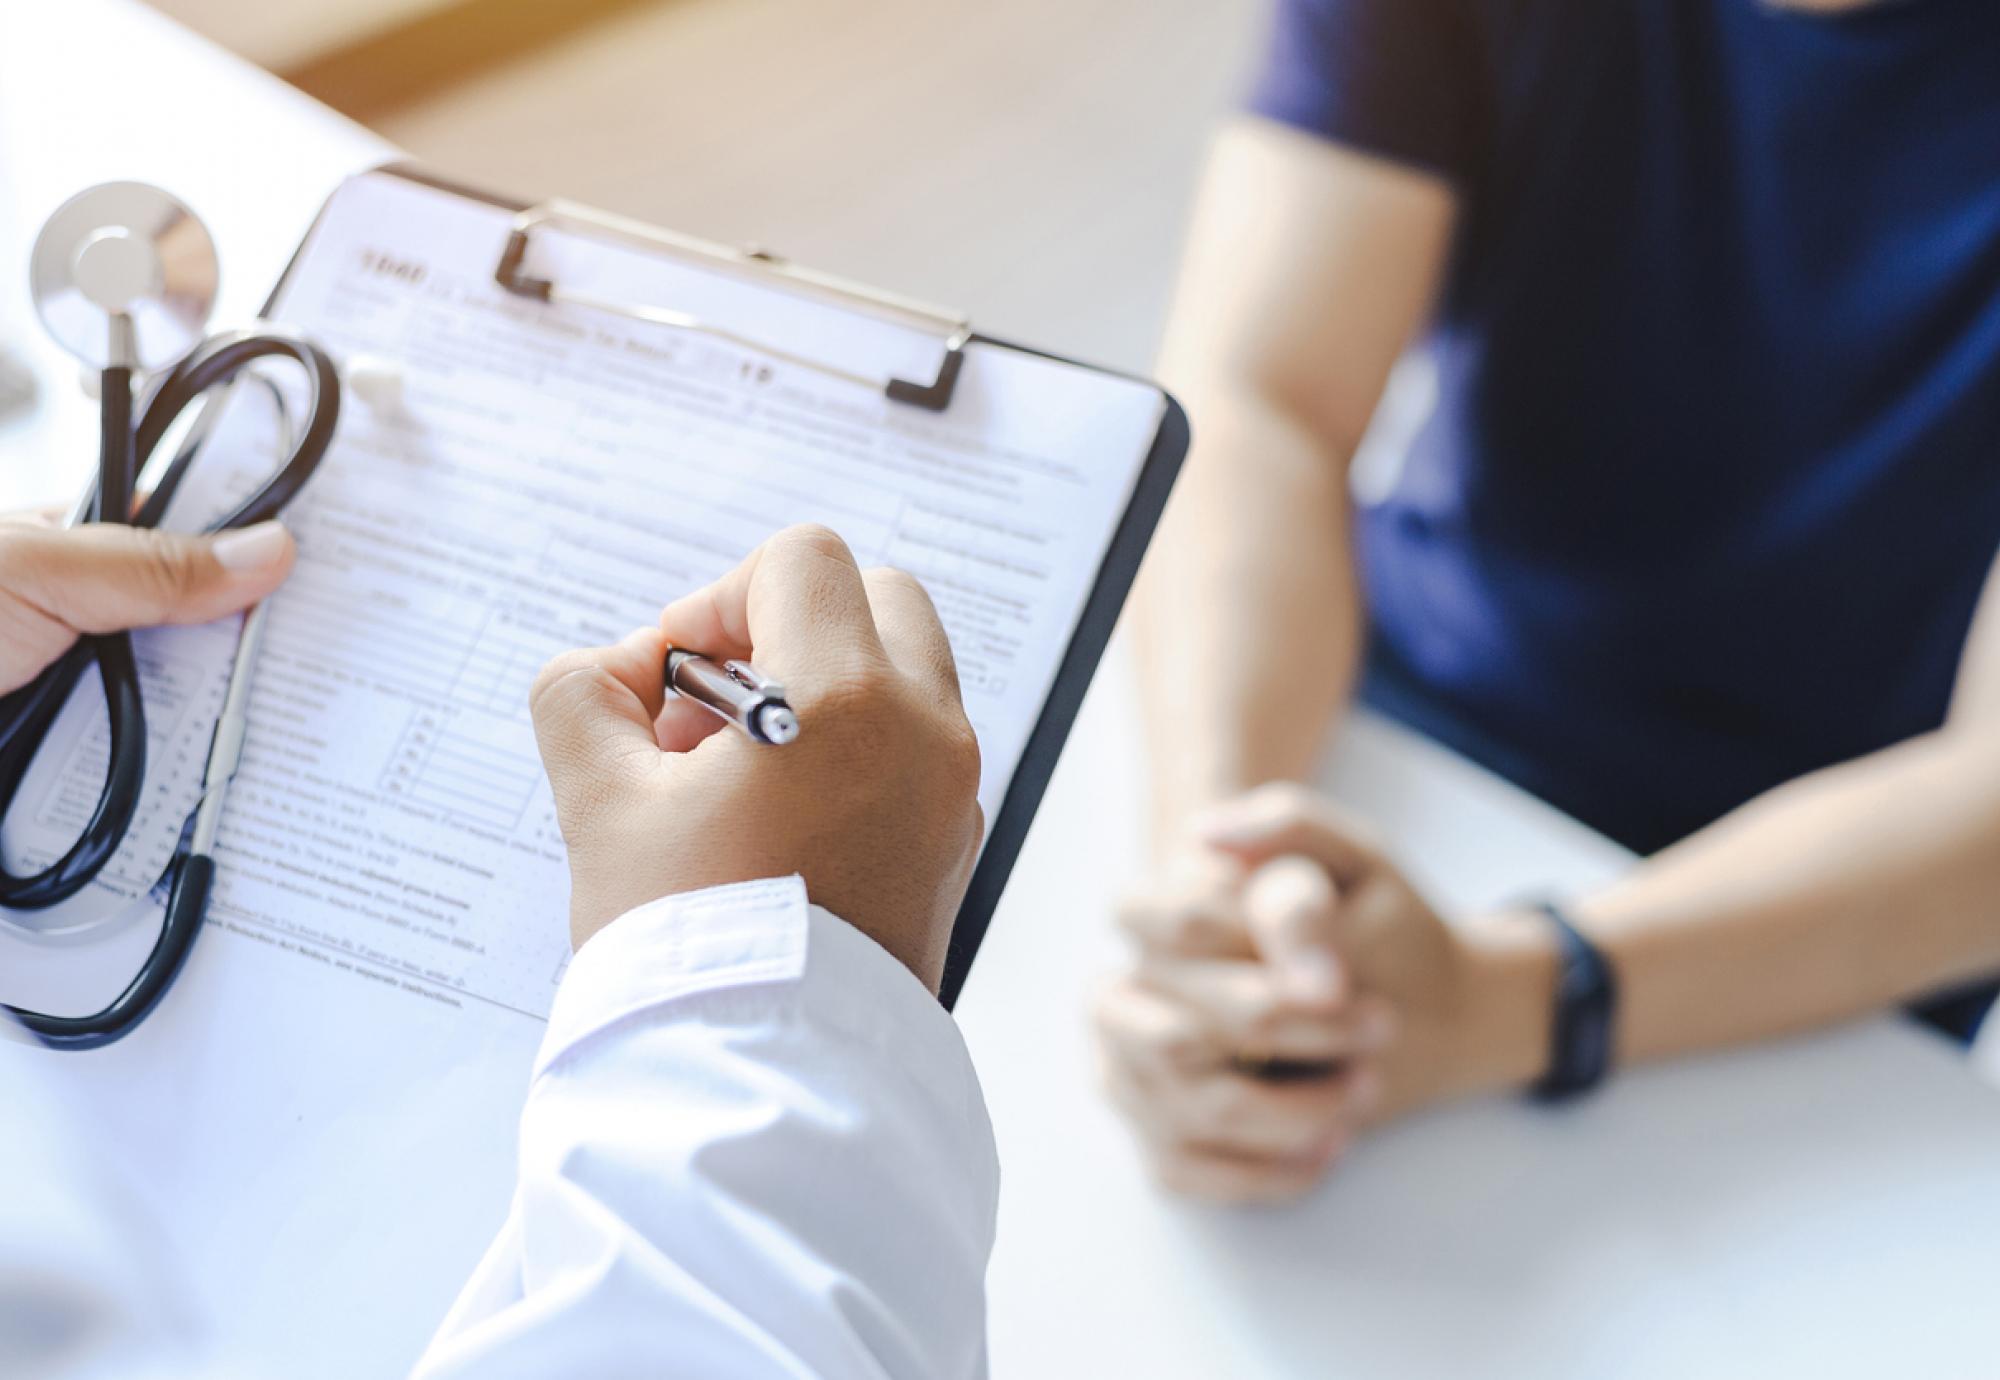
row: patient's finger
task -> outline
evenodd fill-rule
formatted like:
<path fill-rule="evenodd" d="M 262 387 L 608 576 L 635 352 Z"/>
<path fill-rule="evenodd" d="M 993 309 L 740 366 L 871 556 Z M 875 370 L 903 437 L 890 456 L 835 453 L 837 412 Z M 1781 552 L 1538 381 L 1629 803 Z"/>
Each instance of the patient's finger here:
<path fill-rule="evenodd" d="M 1323 865 L 1337 885 L 1354 885 L 1380 869 L 1384 860 L 1365 827 L 1329 798 L 1296 783 L 1272 783 L 1203 812 L 1195 824 L 1196 832 L 1207 845 L 1225 851 L 1253 868 L 1288 853 L 1308 857 Z"/>
<path fill-rule="evenodd" d="M 1201 1025 L 1213 1045 L 1230 1055 L 1309 1062 L 1337 1060 L 1385 1048 L 1394 1034 L 1393 1006 L 1379 995 L 1367 994 L 1350 1000 L 1304 1002 L 1295 997 L 1268 965 L 1246 961 L 1154 956 L 1144 960 L 1134 977 L 1137 983 L 1178 1003 Z"/>
<path fill-rule="evenodd" d="M 1323 1079 L 1291 1084 L 1274 1084 L 1230 1072 L 1151 1078 L 1140 1105 L 1126 1106 L 1157 1143 L 1218 1149 L 1237 1154 L 1306 1159 L 1322 1154 L 1327 1145 L 1345 1139 L 1362 1111 L 1360 1096 L 1372 1095 L 1367 1070 L 1350 1070 Z M 1125 1071 L 1142 1088 L 1149 1076 L 1138 1070 Z"/>
<path fill-rule="evenodd" d="M 1243 1155 L 1209 1148 L 1163 1147 L 1153 1153 L 1153 1170 L 1162 1187 L 1176 1195 L 1231 1206 L 1271 1206 L 1292 1202 L 1306 1195 L 1324 1178 L 1346 1148 L 1345 1143 L 1331 1144 L 1322 1155 L 1301 1159 Z"/>
<path fill-rule="evenodd" d="M 1203 852 L 1176 853 L 1161 876 L 1121 900 L 1116 916 L 1119 926 L 1140 945 L 1141 951 L 1215 957 L 1254 957 L 1255 950 L 1241 902 L 1242 868 L 1234 860 Z"/>
<path fill-rule="evenodd" d="M 1264 864 L 1253 873 L 1243 891 L 1243 913 L 1256 948 L 1281 985 L 1306 1004 L 1333 1005 L 1348 995 L 1348 977 L 1340 952 L 1340 895 L 1327 871 L 1311 859 L 1287 854 Z"/>

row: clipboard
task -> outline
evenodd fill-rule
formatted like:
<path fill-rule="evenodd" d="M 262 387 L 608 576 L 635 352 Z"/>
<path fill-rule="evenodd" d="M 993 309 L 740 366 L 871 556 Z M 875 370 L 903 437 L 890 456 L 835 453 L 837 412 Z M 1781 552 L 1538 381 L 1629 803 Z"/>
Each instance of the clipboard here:
<path fill-rule="evenodd" d="M 529 201 L 472 187 L 411 162 L 390 162 L 364 175 L 391 176 L 507 211 L 515 218 L 506 242 L 491 268 L 493 281 L 523 300 L 581 307 L 719 339 L 737 348 L 878 390 L 893 404 L 919 412 L 948 413 L 956 398 L 967 349 L 978 343 L 1153 387 L 1163 401 L 1162 419 L 1106 547 L 998 811 L 988 822 L 988 836 L 953 927 L 939 996 L 948 1010 L 957 1001 L 1151 539 L 1190 443 L 1189 422 L 1178 401 L 1146 380 L 981 334 L 964 315 L 806 269 L 762 248 L 732 249 L 572 203 Z M 936 340 L 937 364 L 929 372 L 871 373 L 764 333 L 710 321 L 671 302 L 638 302 L 606 299 L 531 270 L 536 237 L 556 229 L 750 278 L 821 306 L 921 331 Z M 271 315 L 298 261 L 297 252 L 265 305 Z M 309 230 L 299 252 L 314 238 Z"/>

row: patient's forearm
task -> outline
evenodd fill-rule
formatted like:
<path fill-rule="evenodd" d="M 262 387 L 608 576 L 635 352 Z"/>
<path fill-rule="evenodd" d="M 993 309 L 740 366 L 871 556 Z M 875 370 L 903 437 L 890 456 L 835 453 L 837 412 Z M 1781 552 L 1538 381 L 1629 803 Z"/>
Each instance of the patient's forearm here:
<path fill-rule="evenodd" d="M 1613 957 L 1622 985 L 1617 1054 L 1626 1062 L 1751 1040 L 1839 1020 L 2000 971 L 2000 730 L 1984 725 L 1935 733 L 1782 786 L 1653 859 L 1613 886 L 1576 904 L 1576 915 Z"/>
<path fill-rule="evenodd" d="M 1142 580 L 1136 617 L 1158 829 L 1171 830 L 1188 811 L 1263 781 L 1308 775 L 1331 720 L 1350 690 L 1359 651 L 1362 613 L 1350 553 L 1350 508 L 1344 464 L 1274 403 L 1256 397 L 1197 395 L 1186 398 L 1198 419 L 1197 440 Z"/>
<path fill-rule="evenodd" d="M 1349 693 L 1361 642 L 1360 600 L 1351 555 L 1347 466 L 1398 357 L 1426 318 L 1446 265 L 1456 196 L 1444 180 L 1258 119 L 1243 119 L 1220 132 L 1204 179 L 1160 356 L 1160 375 L 1193 417 L 1195 441 L 1142 584 L 1137 619 L 1151 739 L 1156 827 L 1172 829 L 1189 809 L 1263 781 L 1308 774 L 1332 717 Z"/>

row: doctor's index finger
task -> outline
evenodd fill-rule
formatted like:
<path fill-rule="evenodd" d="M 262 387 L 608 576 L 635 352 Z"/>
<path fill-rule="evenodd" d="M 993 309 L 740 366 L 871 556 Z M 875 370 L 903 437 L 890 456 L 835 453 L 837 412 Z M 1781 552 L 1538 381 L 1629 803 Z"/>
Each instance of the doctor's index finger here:
<path fill-rule="evenodd" d="M 609 765 L 647 765 L 659 752 L 653 724 L 664 702 L 664 642 L 657 629 L 644 628 L 609 646 L 584 648 L 559 655 L 544 666 L 529 692 L 529 709 L 539 749 L 559 803 L 590 790 L 577 788 L 599 776 Z"/>
<path fill-rule="evenodd" d="M 805 524 L 785 529 L 758 546 L 742 563 L 716 581 L 673 602 L 661 614 L 660 627 L 668 644 L 717 659 L 758 659 L 765 669 L 786 678 L 828 656 L 882 654 L 861 573 L 847 544 L 828 528 Z"/>

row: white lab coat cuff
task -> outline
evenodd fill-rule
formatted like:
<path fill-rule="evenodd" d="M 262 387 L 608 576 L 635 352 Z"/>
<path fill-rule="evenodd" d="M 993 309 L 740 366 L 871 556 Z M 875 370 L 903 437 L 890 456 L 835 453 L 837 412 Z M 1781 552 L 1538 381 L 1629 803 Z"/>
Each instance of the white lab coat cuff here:
<path fill-rule="evenodd" d="M 905 1071 L 933 1090 L 972 1089 L 975 1106 L 964 1109 L 985 1120 L 974 1073 L 958 1027 L 931 992 L 898 960 L 855 927 L 808 901 L 804 880 L 797 875 L 728 885 L 661 898 L 630 910 L 587 941 L 574 957 L 560 985 L 533 1073 L 538 1081 L 573 1051 L 630 1021 L 671 1016 L 678 1008 L 707 1017 L 758 1017 L 797 1003 L 851 1031 L 893 1033 L 894 1048 L 885 1050 Z"/>
<path fill-rule="evenodd" d="M 792 876 L 736 884 L 660 898 L 629 911 L 589 939 L 573 958 L 559 987 L 534 1072 L 537 1079 L 570 1050 L 617 1023 L 692 995 L 762 983 L 796 982 L 805 972 L 809 925 L 804 879 Z"/>

